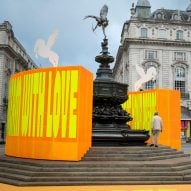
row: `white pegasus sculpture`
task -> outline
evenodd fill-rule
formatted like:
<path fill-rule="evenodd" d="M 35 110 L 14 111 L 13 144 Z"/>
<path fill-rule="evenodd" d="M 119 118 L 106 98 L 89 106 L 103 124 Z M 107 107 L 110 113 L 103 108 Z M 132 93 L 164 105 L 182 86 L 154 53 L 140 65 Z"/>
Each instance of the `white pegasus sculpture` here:
<path fill-rule="evenodd" d="M 35 44 L 34 51 L 36 55 L 37 58 L 38 56 L 38 55 L 44 58 L 48 58 L 51 64 L 55 67 L 59 66 L 58 65 L 59 56 L 53 51 L 51 49 L 55 43 L 58 36 L 58 31 L 54 31 L 49 37 L 47 43 L 44 42 L 46 41 L 42 39 L 38 39 Z"/>
<path fill-rule="evenodd" d="M 151 80 L 154 80 L 152 81 L 156 80 L 157 72 L 155 67 L 150 67 L 146 72 L 146 74 L 143 68 L 137 65 L 136 66 L 136 70 L 138 74 L 139 74 L 141 78 L 139 80 L 135 82 L 134 86 L 134 90 L 137 91 L 141 90 L 142 89 L 142 85 L 147 82 Z"/>

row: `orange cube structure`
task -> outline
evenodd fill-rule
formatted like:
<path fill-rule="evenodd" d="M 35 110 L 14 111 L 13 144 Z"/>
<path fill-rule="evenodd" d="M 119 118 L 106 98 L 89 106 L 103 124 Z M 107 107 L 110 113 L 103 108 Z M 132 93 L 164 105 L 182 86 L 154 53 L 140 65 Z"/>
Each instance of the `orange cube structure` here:
<path fill-rule="evenodd" d="M 92 134 L 92 114 L 93 74 L 81 66 L 65 66 L 67 67 L 44 68 L 26 71 L 16 74 L 11 77 L 9 87 L 7 127 L 7 132 L 5 150 L 6 155 L 26 158 L 55 160 L 64 160 L 79 161 L 91 146 Z"/>
<path fill-rule="evenodd" d="M 176 90 L 158 89 L 152 90 L 135 92 L 131 92 L 127 95 L 129 95 L 129 99 L 123 104 L 123 108 L 129 112 L 133 119 L 129 124 L 132 129 L 143 129 L 151 131 L 152 118 L 156 110 L 162 118 L 163 122 L 163 131 L 160 135 L 159 140 L 159 144 L 165 145 L 180 150 L 181 148 L 181 141 L 180 137 L 181 133 L 180 114 L 180 92 Z"/>

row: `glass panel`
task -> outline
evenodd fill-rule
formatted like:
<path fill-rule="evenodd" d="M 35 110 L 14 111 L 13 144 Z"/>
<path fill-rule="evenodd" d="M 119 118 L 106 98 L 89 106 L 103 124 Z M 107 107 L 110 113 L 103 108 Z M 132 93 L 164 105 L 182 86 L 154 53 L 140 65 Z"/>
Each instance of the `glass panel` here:
<path fill-rule="evenodd" d="M 147 38 L 147 29 L 145 28 L 141 28 L 141 37 L 143 38 Z"/>
<path fill-rule="evenodd" d="M 146 52 L 145 50 L 145 59 L 149 59 L 154 60 L 152 59 L 157 59 L 157 51 L 151 51 L 147 50 Z"/>
<path fill-rule="evenodd" d="M 149 89 L 154 89 L 156 86 L 156 79 L 155 81 L 151 80 L 147 82 L 146 81 L 145 88 L 146 89 L 148 90 Z"/>
<path fill-rule="evenodd" d="M 182 61 L 186 61 L 187 60 L 186 57 L 186 53 L 184 52 L 175 52 L 174 55 L 174 60 Z"/>
<path fill-rule="evenodd" d="M 181 93 L 185 93 L 185 81 L 175 81 L 175 89 L 180 91 Z"/>
<path fill-rule="evenodd" d="M 181 67 L 177 67 L 175 70 L 175 76 L 176 80 L 181 81 L 185 81 L 185 69 Z"/>
<path fill-rule="evenodd" d="M 179 31 L 181 30 L 177 31 L 176 36 L 177 41 L 178 40 L 182 40 L 183 38 L 183 31 Z"/>

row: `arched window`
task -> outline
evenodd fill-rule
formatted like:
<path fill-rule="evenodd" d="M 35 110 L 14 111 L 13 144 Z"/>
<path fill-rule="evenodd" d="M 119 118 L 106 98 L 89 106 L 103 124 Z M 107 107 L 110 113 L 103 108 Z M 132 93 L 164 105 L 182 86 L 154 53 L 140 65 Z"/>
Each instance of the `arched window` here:
<path fill-rule="evenodd" d="M 176 67 L 175 71 L 176 77 L 176 79 L 185 80 L 185 69 L 182 67 Z"/>
<path fill-rule="evenodd" d="M 179 66 L 175 68 L 175 89 L 180 91 L 181 93 L 185 93 L 185 81 L 186 83 L 185 76 L 185 68 L 184 68 L 180 66 Z"/>
<path fill-rule="evenodd" d="M 147 33 L 147 28 L 141 28 L 141 38 L 147 38 L 148 34 L 147 35 L 148 31 Z"/>
<path fill-rule="evenodd" d="M 157 19 L 162 19 L 163 17 L 163 15 L 159 12 L 157 15 Z"/>
<path fill-rule="evenodd" d="M 176 39 L 179 40 L 183 40 L 183 31 L 182 30 L 178 30 L 176 33 Z"/>

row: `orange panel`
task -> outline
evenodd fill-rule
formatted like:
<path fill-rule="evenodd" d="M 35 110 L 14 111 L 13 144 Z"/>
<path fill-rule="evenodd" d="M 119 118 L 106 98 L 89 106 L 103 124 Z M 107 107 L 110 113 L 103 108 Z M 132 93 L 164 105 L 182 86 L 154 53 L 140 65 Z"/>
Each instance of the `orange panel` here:
<path fill-rule="evenodd" d="M 92 110 L 93 76 L 88 70 L 80 66 L 69 66 L 64 67 L 37 69 L 19 73 L 12 76 L 10 82 L 7 127 L 7 132 L 5 152 L 7 155 L 26 158 L 30 158 L 54 160 L 80 160 L 91 146 L 92 128 Z"/>
<path fill-rule="evenodd" d="M 180 123 L 180 95 L 179 91 L 174 90 L 161 89 L 157 89 L 153 90 L 136 92 L 129 92 L 129 100 L 123 104 L 123 108 L 129 112 L 133 118 L 133 121 L 129 123 L 132 129 L 139 129 L 143 130 L 143 129 L 151 131 L 151 123 L 154 112 L 158 111 L 163 120 L 164 130 L 160 135 L 159 144 L 165 145 L 179 150 L 181 149 L 180 130 L 181 132 Z"/>

